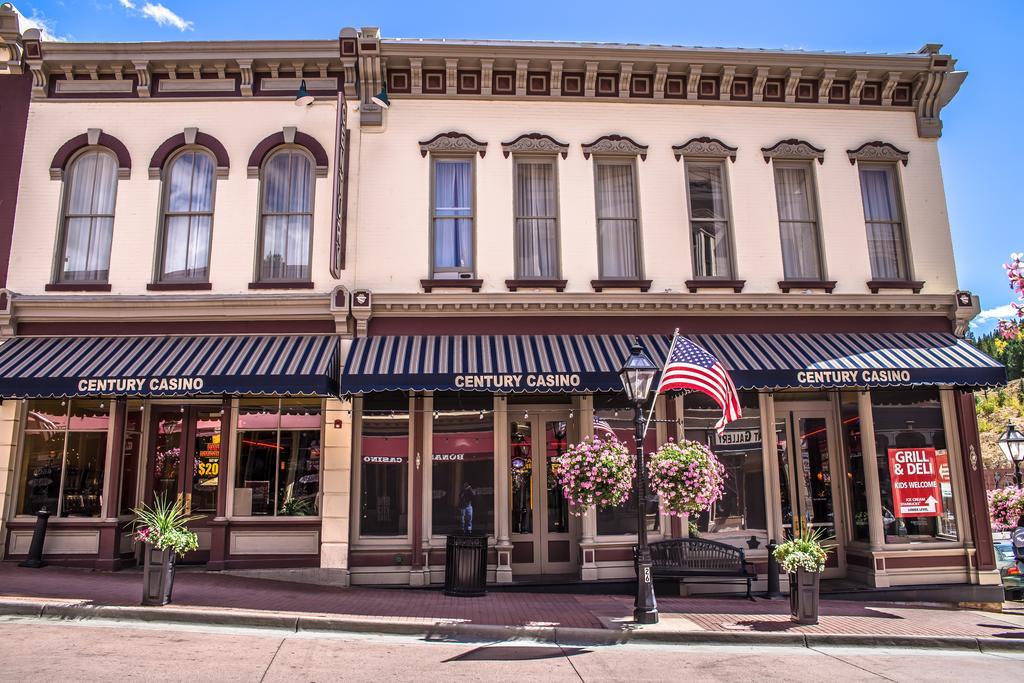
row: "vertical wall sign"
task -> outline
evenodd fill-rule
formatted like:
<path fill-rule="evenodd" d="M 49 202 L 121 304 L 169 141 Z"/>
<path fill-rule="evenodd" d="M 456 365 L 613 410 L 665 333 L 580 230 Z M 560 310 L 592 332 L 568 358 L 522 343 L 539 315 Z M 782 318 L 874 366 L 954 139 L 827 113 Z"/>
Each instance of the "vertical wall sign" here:
<path fill-rule="evenodd" d="M 940 463 L 934 448 L 896 448 L 888 449 L 888 454 L 895 516 L 899 518 L 912 517 L 939 517 L 942 513 L 942 501 Z"/>
<path fill-rule="evenodd" d="M 335 173 L 333 187 L 334 199 L 332 207 L 332 229 L 330 272 L 335 279 L 340 278 L 345 266 L 345 259 L 347 232 L 348 187 L 349 157 L 348 153 L 349 133 L 347 125 L 347 106 L 343 90 L 339 89 L 337 95 L 336 140 L 334 162 Z"/>

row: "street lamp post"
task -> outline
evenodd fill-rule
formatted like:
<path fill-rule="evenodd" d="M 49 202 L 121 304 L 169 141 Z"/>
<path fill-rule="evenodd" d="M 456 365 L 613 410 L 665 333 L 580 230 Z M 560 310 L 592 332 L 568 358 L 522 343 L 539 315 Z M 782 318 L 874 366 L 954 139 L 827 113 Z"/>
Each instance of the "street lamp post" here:
<path fill-rule="evenodd" d="M 997 442 L 1004 455 L 1012 464 L 1014 468 L 1014 475 L 1017 488 L 1022 488 L 1021 472 L 1020 471 L 1021 464 L 1024 459 L 1024 434 L 1017 430 L 1013 423 L 1009 422 L 1004 433 L 998 438 Z"/>
<path fill-rule="evenodd" d="M 643 444 L 644 430 L 643 409 L 658 369 L 636 339 L 630 353 L 619 373 L 626 396 L 633 403 L 637 475 L 635 479 L 637 508 L 638 541 L 637 548 L 637 591 L 634 607 L 634 621 L 639 624 L 653 624 L 658 622 L 658 615 L 651 571 L 651 558 L 647 540 L 646 517 L 647 491 L 647 477 Z"/>

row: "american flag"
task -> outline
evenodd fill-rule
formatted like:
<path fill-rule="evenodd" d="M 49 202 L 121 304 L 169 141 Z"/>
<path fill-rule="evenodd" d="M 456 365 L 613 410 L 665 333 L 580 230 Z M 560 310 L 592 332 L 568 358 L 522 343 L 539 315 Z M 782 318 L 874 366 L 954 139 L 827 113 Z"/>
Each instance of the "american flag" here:
<path fill-rule="evenodd" d="M 658 388 L 657 393 L 675 390 L 695 390 L 710 396 L 723 410 L 722 418 L 714 425 L 719 434 L 723 433 L 726 425 L 742 417 L 741 407 L 735 387 L 728 372 L 719 360 L 712 354 L 681 336 L 676 336 L 667 358 Z"/>
<path fill-rule="evenodd" d="M 611 426 L 607 421 L 595 416 L 593 420 L 593 426 L 595 434 L 604 433 L 613 438 L 617 438 L 617 435 Z"/>

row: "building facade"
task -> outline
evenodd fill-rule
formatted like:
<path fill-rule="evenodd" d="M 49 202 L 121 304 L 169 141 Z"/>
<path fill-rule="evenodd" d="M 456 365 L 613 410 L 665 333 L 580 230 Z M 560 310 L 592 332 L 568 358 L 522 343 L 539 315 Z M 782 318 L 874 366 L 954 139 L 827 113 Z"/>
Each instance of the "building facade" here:
<path fill-rule="evenodd" d="M 136 561 L 128 530 L 131 506 L 160 493 L 179 495 L 199 514 L 200 550 L 191 560 L 213 569 L 267 569 L 339 583 L 426 585 L 443 581 L 445 535 L 469 530 L 490 536 L 490 581 L 503 582 L 570 576 L 583 581 L 631 577 L 636 507 L 572 515 L 554 482 L 554 461 L 568 445 L 595 433 L 629 438 L 632 418 L 615 374 L 635 335 L 660 361 L 676 328 L 723 359 L 741 392 L 744 417 L 716 436 L 717 407 L 699 395 L 658 397 L 648 448 L 677 437 L 703 441 L 717 451 L 728 471 L 726 497 L 700 519 L 676 520 L 651 507 L 646 520 L 653 539 L 684 535 L 691 521 L 703 536 L 740 546 L 764 570 L 768 543 L 807 523 L 836 537 L 827 574 L 874 587 L 944 585 L 978 598 L 998 591 L 970 389 L 1004 382 L 1004 370 L 961 339 L 978 301 L 958 289 L 938 153 L 939 114 L 964 79 L 938 45 L 900 56 L 613 45 L 381 39 L 378 29 L 343 29 L 336 41 L 99 44 L 41 43 L 34 32 L 4 34 L 32 80 L 3 312 L 0 354 L 4 558 L 24 556 L 38 508 L 53 511 L 46 546 L 51 560 L 112 569 Z M 900 460 L 908 449 L 934 465 L 937 497 L 921 510 L 902 504 Z M 301 85 L 313 103 L 295 103 Z"/>

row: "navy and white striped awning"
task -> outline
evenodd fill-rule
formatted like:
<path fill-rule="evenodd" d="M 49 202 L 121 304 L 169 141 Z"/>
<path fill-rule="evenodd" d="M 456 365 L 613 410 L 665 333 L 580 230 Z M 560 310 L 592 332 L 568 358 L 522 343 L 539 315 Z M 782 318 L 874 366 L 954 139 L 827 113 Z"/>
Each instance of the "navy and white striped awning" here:
<path fill-rule="evenodd" d="M 617 374 L 631 347 L 631 335 L 509 335 L 505 336 L 382 336 L 357 339 L 350 349 L 341 378 L 341 393 L 351 394 L 393 390 L 444 390 L 540 393 L 618 391 L 622 388 Z M 993 386 L 1006 383 L 1005 368 L 966 341 L 947 333 L 837 333 L 833 334 L 690 334 L 685 336 L 716 355 L 729 370 L 736 386 L 743 389 L 806 387 L 859 387 L 924 385 Z M 653 359 L 660 364 L 667 354 L 671 336 L 648 335 L 639 337 Z"/>
<path fill-rule="evenodd" d="M 338 394 L 339 339 L 331 335 L 301 336 L 247 336 L 54 337 L 19 337 L 0 345 L 0 396 L 11 398 L 98 396 L 179 396 L 256 394 L 329 396 Z"/>

